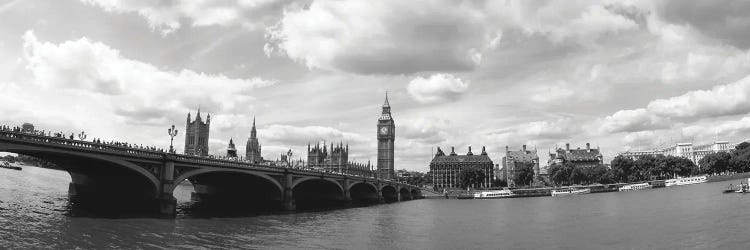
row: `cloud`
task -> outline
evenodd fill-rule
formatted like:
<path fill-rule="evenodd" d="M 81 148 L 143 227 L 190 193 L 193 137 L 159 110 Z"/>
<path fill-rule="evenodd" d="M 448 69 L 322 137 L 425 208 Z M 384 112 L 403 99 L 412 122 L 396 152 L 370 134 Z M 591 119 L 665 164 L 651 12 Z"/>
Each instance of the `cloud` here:
<path fill-rule="evenodd" d="M 704 34 L 719 40 L 724 41 L 738 48 L 745 49 L 750 48 L 750 36 L 747 32 L 750 28 L 750 19 L 747 15 L 750 10 L 750 2 L 738 0 L 726 1 L 684 1 L 668 0 L 659 10 L 664 19 L 670 22 L 690 25 Z"/>
<path fill-rule="evenodd" d="M 410 95 L 419 102 L 424 103 L 434 103 L 448 101 L 453 101 L 457 99 L 469 88 L 469 81 L 464 82 L 464 81 L 450 74 L 433 74 L 429 78 L 417 77 L 410 81 L 407 88 Z"/>
<path fill-rule="evenodd" d="M 606 132 L 610 133 L 625 132 L 633 132 L 654 129 L 663 128 L 667 126 L 667 122 L 650 113 L 645 109 L 637 109 L 633 110 L 620 110 L 611 115 L 604 118 L 602 122 L 602 129 Z"/>
<path fill-rule="evenodd" d="M 663 128 L 667 128 L 676 121 L 695 121 L 703 119 L 742 114 L 750 112 L 750 75 L 733 83 L 715 86 L 708 90 L 694 90 L 678 96 L 650 101 L 645 108 L 618 111 L 613 114 L 602 119 L 602 126 L 604 131 L 613 133 L 620 132 L 632 132 Z"/>
<path fill-rule="evenodd" d="M 368 74 L 401 74 L 425 71 L 456 71 L 473 69 L 480 63 L 482 52 L 498 42 L 499 30 L 486 29 L 484 14 L 468 4 L 443 0 L 411 1 L 388 0 L 380 1 L 353 0 L 351 1 L 314 1 L 308 8 L 285 12 L 283 18 L 278 25 L 270 29 L 268 34 L 269 42 L 266 46 L 267 52 L 275 51 L 283 54 L 312 68 Z"/>
<path fill-rule="evenodd" d="M 401 125 L 397 127 L 397 133 L 400 137 L 416 141 L 422 143 L 431 144 L 435 144 L 446 141 L 448 138 L 452 129 L 450 121 L 433 117 L 421 117 L 419 118 L 399 122 Z"/>
<path fill-rule="evenodd" d="M 750 76 L 735 82 L 723 85 L 719 85 L 714 87 L 709 90 L 697 90 L 688 92 L 682 95 L 665 99 L 654 100 L 648 104 L 647 109 L 657 115 L 676 118 L 696 118 L 711 117 L 740 114 L 750 112 Z"/>
<path fill-rule="evenodd" d="M 247 107 L 254 98 L 248 95 L 255 89 L 272 85 L 277 82 L 260 78 L 244 79 L 234 79 L 221 75 L 212 75 L 189 70 L 173 71 L 163 71 L 150 64 L 129 59 L 122 56 L 119 51 L 99 42 L 93 42 L 86 38 L 55 44 L 39 41 L 31 30 L 23 34 L 24 61 L 27 69 L 31 72 L 33 84 L 43 89 L 82 93 L 92 96 L 107 96 L 115 114 L 125 118 L 126 122 L 144 124 L 164 122 L 162 115 L 173 113 L 183 113 L 200 105 L 212 112 L 234 112 Z"/>
<path fill-rule="evenodd" d="M 240 25 L 253 29 L 262 29 L 276 22 L 285 8 L 300 7 L 308 1 L 274 0 L 250 0 L 228 1 L 204 1 L 182 0 L 167 1 L 153 0 L 81 0 L 83 3 L 99 7 L 108 12 L 121 13 L 136 13 L 147 20 L 152 29 L 159 29 L 165 34 L 172 32 L 182 27 L 182 20 L 190 20 L 192 25 L 197 27 L 204 26 L 219 26 Z"/>
<path fill-rule="evenodd" d="M 370 142 L 372 140 L 356 133 L 346 132 L 339 130 L 335 128 L 319 126 L 302 126 L 282 125 L 274 124 L 258 130 L 259 138 L 262 134 L 262 140 L 267 140 L 271 142 L 280 143 L 288 145 L 303 145 L 309 143 L 315 144 L 315 143 L 324 141 L 331 142 L 344 142 L 352 145 L 357 144 L 362 144 Z"/>

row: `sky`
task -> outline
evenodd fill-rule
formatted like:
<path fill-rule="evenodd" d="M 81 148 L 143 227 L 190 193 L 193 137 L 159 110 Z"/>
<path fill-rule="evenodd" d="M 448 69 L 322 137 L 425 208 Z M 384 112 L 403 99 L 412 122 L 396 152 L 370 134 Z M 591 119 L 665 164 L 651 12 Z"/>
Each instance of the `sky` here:
<path fill-rule="evenodd" d="M 180 130 L 174 145 L 182 150 L 186 115 L 200 108 L 203 115 L 211 113 L 210 153 L 222 156 L 231 137 L 242 153 L 255 116 L 264 158 L 273 160 L 291 148 L 295 158 L 305 157 L 308 143 L 349 143 L 351 161 L 364 162 L 376 160 L 376 124 L 387 91 L 396 125 L 395 168 L 426 172 L 436 146 L 465 155 L 471 145 L 475 154 L 485 145 L 492 160 L 499 164 L 507 146 L 516 151 L 523 145 L 537 149 L 544 163 L 549 150 L 571 143 L 571 147 L 599 146 L 607 162 L 619 152 L 659 147 L 681 142 L 704 144 L 719 140 L 738 142 L 750 137 L 750 15 L 750 1 L 578 1 L 344 0 L 216 0 L 0 0 L 0 124 L 17 125 L 28 121 L 40 129 L 70 133 L 84 131 L 91 137 L 168 148 L 167 128 L 174 124 Z"/>

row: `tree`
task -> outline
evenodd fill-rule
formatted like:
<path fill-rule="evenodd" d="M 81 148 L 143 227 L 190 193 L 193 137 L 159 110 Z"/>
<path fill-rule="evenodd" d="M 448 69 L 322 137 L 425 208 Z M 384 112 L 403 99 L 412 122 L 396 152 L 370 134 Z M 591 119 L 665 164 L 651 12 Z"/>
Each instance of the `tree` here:
<path fill-rule="evenodd" d="M 533 165 L 529 163 L 524 163 L 518 162 L 517 164 L 516 162 L 516 167 L 515 176 L 513 176 L 514 180 L 514 181 L 517 185 L 526 186 L 530 185 L 533 181 L 534 176 Z"/>
<path fill-rule="evenodd" d="M 587 176 L 586 171 L 583 167 L 573 166 L 569 176 L 569 183 L 580 184 L 585 184 L 587 180 Z"/>
<path fill-rule="evenodd" d="M 628 182 L 631 174 L 633 170 L 632 170 L 635 164 L 633 159 L 620 155 L 614 158 L 610 163 L 612 171 L 616 181 L 624 182 Z"/>
<path fill-rule="evenodd" d="M 738 151 L 744 151 L 749 148 L 750 148 L 750 143 L 746 142 L 743 142 L 735 146 L 735 150 Z"/>
<path fill-rule="evenodd" d="M 716 153 L 712 153 L 705 156 L 698 162 L 700 166 L 702 171 L 707 174 L 717 174 L 725 172 L 730 170 L 730 163 L 731 155 L 726 152 L 718 152 Z"/>
<path fill-rule="evenodd" d="M 567 162 L 562 164 L 554 164 L 548 168 L 548 172 L 550 176 L 551 181 L 557 185 L 566 185 L 570 184 L 570 176 L 573 170 L 574 166 L 571 162 Z"/>
<path fill-rule="evenodd" d="M 459 176 L 460 183 L 462 188 L 472 187 L 470 186 L 476 187 L 480 186 L 483 182 L 485 178 L 485 173 L 481 168 L 474 166 L 468 167 L 461 169 Z"/>

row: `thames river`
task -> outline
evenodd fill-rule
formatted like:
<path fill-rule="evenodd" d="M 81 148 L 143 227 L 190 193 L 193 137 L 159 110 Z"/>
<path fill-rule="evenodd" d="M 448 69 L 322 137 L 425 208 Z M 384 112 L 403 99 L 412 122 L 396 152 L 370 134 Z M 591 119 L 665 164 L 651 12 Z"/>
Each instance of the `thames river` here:
<path fill-rule="evenodd" d="M 120 218 L 116 219 L 79 215 L 69 204 L 67 189 L 70 178 L 66 172 L 25 166 L 23 171 L 0 169 L 0 248 L 20 249 L 39 248 L 61 249 L 140 248 L 153 249 L 194 248 L 352 249 L 750 249 L 750 195 L 720 193 L 732 181 L 623 193 L 608 193 L 577 196 L 528 198 L 493 200 L 455 200 L 433 199 L 325 211 L 252 215 L 233 217 L 209 217 L 190 214 L 189 186 L 183 186 L 175 192 L 181 203 L 177 219 L 139 218 Z"/>

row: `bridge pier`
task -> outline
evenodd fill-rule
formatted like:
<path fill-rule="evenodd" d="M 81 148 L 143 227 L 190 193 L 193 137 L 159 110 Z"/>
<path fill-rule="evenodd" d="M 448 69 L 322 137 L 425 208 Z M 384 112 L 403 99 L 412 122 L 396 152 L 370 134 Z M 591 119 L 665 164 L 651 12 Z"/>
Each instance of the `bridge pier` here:
<path fill-rule="evenodd" d="M 175 216 L 176 214 L 177 201 L 172 192 L 166 190 L 173 190 L 174 180 L 174 162 L 170 161 L 166 161 L 163 166 L 161 173 L 161 189 L 159 197 L 157 198 L 158 202 L 159 214 L 166 216 Z"/>
<path fill-rule="evenodd" d="M 287 172 L 284 176 L 284 189 L 282 201 L 282 209 L 286 211 L 295 211 L 296 209 L 296 204 L 295 200 L 293 196 L 293 178 L 292 174 L 291 174 Z"/>

